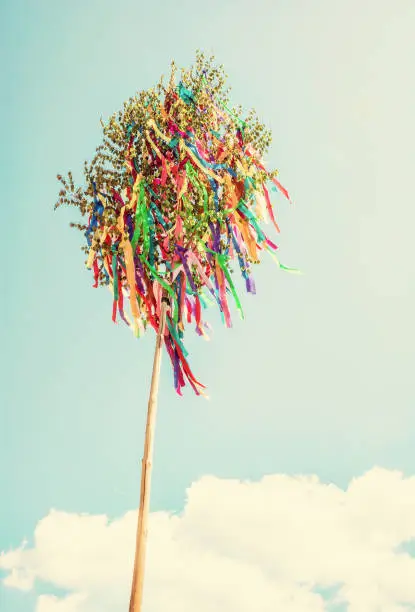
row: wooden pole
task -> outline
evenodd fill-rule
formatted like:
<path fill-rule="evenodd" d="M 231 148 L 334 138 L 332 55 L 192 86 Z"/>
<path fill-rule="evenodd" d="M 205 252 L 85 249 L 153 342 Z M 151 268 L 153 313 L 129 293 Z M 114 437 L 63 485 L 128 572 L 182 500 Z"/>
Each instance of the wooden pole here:
<path fill-rule="evenodd" d="M 134 566 L 129 612 L 142 612 L 142 605 L 146 550 L 148 527 L 147 528 L 149 510 L 153 448 L 156 413 L 163 339 L 166 322 L 166 317 L 168 306 L 168 300 L 163 298 L 161 309 L 159 330 L 157 335 L 148 407 L 144 449 L 142 464 L 140 502 L 137 530 Z"/>

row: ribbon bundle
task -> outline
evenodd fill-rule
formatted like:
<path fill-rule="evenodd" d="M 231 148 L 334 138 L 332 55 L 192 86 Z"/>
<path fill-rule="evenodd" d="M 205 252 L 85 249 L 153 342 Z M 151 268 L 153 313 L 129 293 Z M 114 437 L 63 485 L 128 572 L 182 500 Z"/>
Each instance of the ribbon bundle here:
<path fill-rule="evenodd" d="M 185 325 L 193 322 L 199 336 L 207 336 L 208 325 L 203 321 L 202 310 L 210 303 L 216 303 L 227 326 L 231 326 L 230 301 L 234 302 L 242 318 L 242 306 L 231 275 L 230 264 L 237 261 L 248 292 L 256 293 L 251 264 L 258 263 L 261 251 L 272 253 L 278 248 L 261 229 L 261 222 L 269 220 L 279 233 L 266 183 L 289 199 L 288 193 L 276 178 L 276 172 L 267 172 L 261 156 L 268 145 L 269 135 L 251 114 L 244 122 L 229 108 L 222 92 L 223 80 L 220 71 L 199 55 L 196 68 L 182 75 L 180 83 L 176 87 L 174 67 L 169 86 L 139 94 L 124 105 L 124 109 L 104 126 L 105 138 L 90 166 L 86 166 L 87 189 L 75 189 L 71 173 L 68 180 L 58 176 L 63 185 L 58 204 L 67 203 L 78 206 L 88 220 L 86 224 L 76 226 L 84 231 L 87 242 L 87 267 L 93 270 L 95 285 L 108 285 L 113 296 L 113 322 L 119 316 L 139 337 L 150 324 L 158 331 L 162 298 L 167 296 L 170 303 L 164 340 L 172 364 L 176 391 L 180 394 L 186 379 L 197 394 L 203 394 L 204 387 L 194 376 L 189 366 L 183 341 Z"/>

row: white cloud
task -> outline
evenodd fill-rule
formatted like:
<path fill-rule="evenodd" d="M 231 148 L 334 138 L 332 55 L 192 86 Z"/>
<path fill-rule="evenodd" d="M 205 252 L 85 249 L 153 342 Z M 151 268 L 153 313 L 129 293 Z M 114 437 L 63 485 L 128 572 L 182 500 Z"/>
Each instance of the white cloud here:
<path fill-rule="evenodd" d="M 36 608 L 36 612 L 79 612 L 77 611 L 83 608 L 81 607 L 87 600 L 86 595 L 76 593 L 67 597 L 61 598 L 51 595 L 41 595 L 38 599 Z"/>
<path fill-rule="evenodd" d="M 244 482 L 205 477 L 190 487 L 184 512 L 180 517 L 159 512 L 151 515 L 145 602 L 146 612 L 194 612 L 253 612 L 320 612 L 331 611 L 333 604 L 344 602 L 349 612 L 402 612 L 415 604 L 415 559 L 400 549 L 402 544 L 415 537 L 415 477 L 405 478 L 398 472 L 376 468 L 352 481 L 346 491 L 319 482 L 317 477 L 266 476 L 259 482 Z M 104 516 L 81 515 L 52 511 L 36 526 L 33 548 L 24 547 L 1 554 L 0 567 L 8 572 L 4 584 L 23 590 L 32 587 L 36 579 L 68 592 L 68 596 L 60 598 L 46 594 L 39 597 L 36 612 L 114 612 L 128 608 L 129 593 L 137 513 L 131 512 L 111 522 Z M 317 590 L 335 586 L 331 600 L 324 599 Z"/>

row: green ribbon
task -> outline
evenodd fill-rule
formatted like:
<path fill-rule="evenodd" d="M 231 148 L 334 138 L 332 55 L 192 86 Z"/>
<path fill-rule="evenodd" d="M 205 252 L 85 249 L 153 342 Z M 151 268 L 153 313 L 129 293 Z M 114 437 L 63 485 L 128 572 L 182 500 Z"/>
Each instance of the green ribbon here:
<path fill-rule="evenodd" d="M 148 268 L 151 272 L 157 279 L 160 284 L 167 292 L 171 297 L 173 301 L 174 305 L 174 310 L 173 319 L 177 325 L 178 319 L 178 315 L 179 307 L 176 295 L 171 286 L 163 280 L 156 270 L 147 260 L 142 254 L 140 259 Z"/>
<path fill-rule="evenodd" d="M 185 357 L 189 354 L 187 350 L 185 348 L 179 336 L 176 332 L 172 325 L 171 326 L 170 322 L 168 318 L 166 320 L 169 331 L 172 336 L 176 341 L 179 346 Z"/>
<path fill-rule="evenodd" d="M 228 256 L 221 254 L 217 254 L 218 262 L 224 273 L 227 280 L 233 296 L 237 307 L 240 313 L 242 319 L 244 319 L 244 315 L 241 303 L 232 280 L 231 276 L 226 264 L 227 264 Z"/>
<path fill-rule="evenodd" d="M 241 303 L 233 282 L 229 271 L 227 267 L 227 263 L 230 257 L 224 254 L 218 253 L 210 249 L 200 241 L 205 251 L 209 252 L 215 256 L 220 266 L 224 273 L 237 307 L 240 313 L 242 319 L 244 319 L 244 315 Z"/>
<path fill-rule="evenodd" d="M 201 293 L 200 292 L 199 296 L 202 306 L 205 309 L 214 304 L 213 300 L 210 299 L 205 295 Z"/>
<path fill-rule="evenodd" d="M 237 125 L 241 128 L 242 134 L 247 124 L 247 123 L 241 119 L 230 109 L 223 103 L 218 100 L 218 104 L 234 119 L 237 124 Z M 205 76 L 203 76 L 202 79 L 203 83 L 208 86 L 208 83 Z"/>
<path fill-rule="evenodd" d="M 239 206 L 240 209 L 245 215 L 247 217 L 254 228 L 257 234 L 258 242 L 262 242 L 266 239 L 264 234 L 259 226 L 256 218 L 253 213 L 249 210 L 245 204 L 240 202 L 238 206 Z"/>
<path fill-rule="evenodd" d="M 152 215 L 150 211 L 148 211 L 147 217 L 149 229 L 149 260 L 152 265 L 154 264 L 155 256 L 155 250 L 156 246 L 155 241 L 155 223 Z"/>
<path fill-rule="evenodd" d="M 205 213 L 208 213 L 208 195 L 207 191 L 205 187 L 196 177 L 196 173 L 190 162 L 186 162 L 186 172 L 189 179 L 193 186 L 198 190 L 201 195 L 201 200 L 203 201 L 203 205 Z"/>
<path fill-rule="evenodd" d="M 150 247 L 150 237 L 148 215 L 147 203 L 144 180 L 141 180 L 139 188 L 139 196 L 136 209 L 134 234 L 131 242 L 133 251 L 135 251 L 142 232 L 143 236 L 143 253 L 147 258 Z"/>
<path fill-rule="evenodd" d="M 117 260 L 117 256 L 115 252 L 113 252 L 112 261 L 113 283 L 113 289 L 114 301 L 118 301 L 119 297 L 118 284 L 118 271 Z"/>
<path fill-rule="evenodd" d="M 294 268 L 288 267 L 280 263 L 280 261 L 279 261 L 270 247 L 266 246 L 266 249 L 270 254 L 275 262 L 281 270 L 292 273 L 298 274 L 302 274 L 301 270 Z"/>

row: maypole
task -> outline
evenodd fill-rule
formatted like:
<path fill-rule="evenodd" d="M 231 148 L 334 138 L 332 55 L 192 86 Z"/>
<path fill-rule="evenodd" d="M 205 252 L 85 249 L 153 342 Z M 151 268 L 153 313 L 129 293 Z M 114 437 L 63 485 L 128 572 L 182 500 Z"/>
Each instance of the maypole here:
<path fill-rule="evenodd" d="M 148 521 L 151 487 L 151 476 L 154 440 L 160 371 L 162 351 L 162 344 L 165 328 L 168 300 L 163 298 L 159 331 L 156 338 L 156 344 L 154 356 L 146 426 L 141 478 L 140 503 L 139 507 L 135 554 L 133 576 L 130 600 L 129 612 L 141 612 L 142 606 L 148 527 Z"/>
<path fill-rule="evenodd" d="M 136 94 L 103 125 L 104 138 L 91 162 L 85 164 L 85 185 L 76 188 L 70 171 L 66 178 L 57 175 L 62 185 L 57 206 L 68 204 L 79 208 L 82 220 L 72 225 L 82 231 L 86 239 L 86 266 L 94 271 L 94 287 L 108 286 L 113 298 L 112 321 L 122 320 L 138 338 L 151 326 L 157 337 L 150 393 L 141 480 L 141 488 L 130 612 L 141 612 L 150 493 L 150 482 L 161 355 L 163 343 L 171 362 L 175 389 L 180 396 L 187 381 L 197 395 L 204 395 L 204 387 L 191 372 L 184 340 L 185 327 L 193 323 L 197 335 L 206 338 L 208 327 L 202 312 L 210 304 L 216 305 L 226 326 L 231 327 L 231 301 L 243 319 L 242 305 L 232 276 L 234 264 L 238 264 L 247 292 L 255 294 L 255 287 L 252 270 L 265 252 L 269 253 L 281 269 L 288 270 L 274 255 L 278 247 L 264 231 L 262 224 L 267 222 L 279 233 L 271 199 L 275 190 L 289 200 L 289 194 L 277 179 L 277 172 L 268 170 L 263 158 L 271 143 L 271 135 L 252 110 L 242 119 L 240 109 L 231 108 L 223 68 L 216 65 L 214 60 L 198 52 L 195 65 L 182 73 L 178 83 L 174 62 L 169 83 L 165 85 L 162 78 L 157 87 Z"/>

